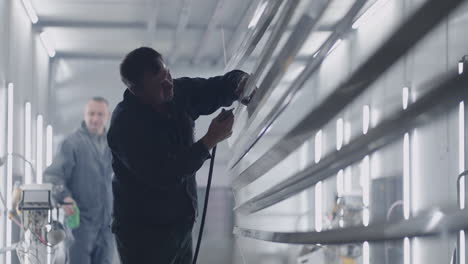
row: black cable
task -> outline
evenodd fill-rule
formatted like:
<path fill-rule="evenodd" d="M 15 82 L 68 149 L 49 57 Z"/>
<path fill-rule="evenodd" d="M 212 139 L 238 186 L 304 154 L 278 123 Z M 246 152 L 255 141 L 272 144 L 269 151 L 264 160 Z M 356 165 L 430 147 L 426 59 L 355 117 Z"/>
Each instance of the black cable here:
<path fill-rule="evenodd" d="M 192 264 L 196 264 L 198 256 L 204 228 L 207 209 L 210 191 L 214 165 L 216 150 L 217 146 L 215 146 L 212 150 L 210 164 L 208 179 L 205 197 L 204 203 L 204 207 L 202 215 L 202 219 L 200 224 L 200 228 L 199 232 L 198 239 L 194 256 L 192 263 Z"/>

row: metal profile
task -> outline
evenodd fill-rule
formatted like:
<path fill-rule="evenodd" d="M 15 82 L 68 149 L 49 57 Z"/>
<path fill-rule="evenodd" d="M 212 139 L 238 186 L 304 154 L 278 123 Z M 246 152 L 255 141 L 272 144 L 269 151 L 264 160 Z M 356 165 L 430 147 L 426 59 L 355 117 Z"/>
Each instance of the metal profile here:
<path fill-rule="evenodd" d="M 468 210 L 455 210 L 447 211 L 435 210 L 411 219 L 393 222 L 387 222 L 372 224 L 367 227 L 362 226 L 328 230 L 320 232 L 273 232 L 235 227 L 233 233 L 236 235 L 253 239 L 280 243 L 295 244 L 311 244 L 332 245 L 349 244 L 356 243 L 385 241 L 416 237 L 443 235 L 449 233 L 454 233 L 468 228 L 468 223 L 466 220 L 468 217 Z"/>
<path fill-rule="evenodd" d="M 248 214 L 256 212 L 284 200 L 317 183 L 336 174 L 340 169 L 353 164 L 361 160 L 367 155 L 402 138 L 405 133 L 412 128 L 416 127 L 431 121 L 438 116 L 445 114 L 451 107 L 455 107 L 462 98 L 468 98 L 468 89 L 464 89 L 468 84 L 468 75 L 458 75 L 455 68 L 451 73 L 445 74 L 441 77 L 429 82 L 435 85 L 433 88 L 405 110 L 401 110 L 390 116 L 384 120 L 378 125 L 370 130 L 366 135 L 362 135 L 340 149 L 329 154 L 325 157 L 317 164 L 310 165 L 304 169 L 265 191 L 242 203 L 237 205 L 236 210 L 244 214 Z"/>
<path fill-rule="evenodd" d="M 234 54 L 230 59 L 225 69 L 230 70 L 236 68 L 240 68 L 247 59 L 251 54 L 257 45 L 264 35 L 284 0 L 271 0 L 268 4 L 258 23 L 254 29 L 249 31 L 243 41 Z M 262 1 L 258 2 L 261 3 Z"/>
<path fill-rule="evenodd" d="M 300 121 L 301 122 L 285 135 L 264 154 L 246 169 L 242 171 L 238 177 L 234 179 L 233 184 L 235 188 L 249 184 L 261 176 L 299 147 L 302 143 L 311 138 L 315 132 L 333 119 L 340 112 L 360 95 L 379 77 L 405 54 L 421 39 L 456 7 L 464 0 L 448 0 L 444 1 L 436 0 L 429 0 L 401 25 L 381 47 L 346 80 L 342 83 L 316 108 Z"/>
<path fill-rule="evenodd" d="M 250 123 L 247 125 L 247 129 L 244 137 L 233 145 L 238 146 L 234 151 L 234 161 L 231 167 L 236 166 L 240 161 L 262 136 L 266 130 L 287 107 L 292 100 L 294 95 L 302 88 L 305 83 L 320 66 L 336 42 L 346 34 L 351 27 L 353 19 L 362 7 L 368 0 L 363 0 L 361 1 L 356 1 L 345 16 L 337 26 L 335 30 L 320 47 L 316 55 L 309 57 L 306 67 L 294 81 L 284 96 L 277 102 L 273 108 L 274 110 L 268 113 L 266 117 L 259 123 L 261 124 L 253 128 Z M 258 111 L 265 102 L 269 95 L 270 94 L 264 96 L 260 106 L 261 107 L 253 107 L 257 110 L 248 118 L 253 121 L 258 113 Z M 234 183 L 235 188 L 241 187 Z"/>
<path fill-rule="evenodd" d="M 312 5 L 307 9 L 311 9 L 314 12 L 307 12 L 302 16 L 282 50 L 270 68 L 262 82 L 258 88 L 248 107 L 253 110 L 256 109 L 260 101 L 272 92 L 272 88 L 276 87 L 279 82 L 286 72 L 304 43 L 312 32 L 318 28 L 318 23 L 324 14 L 331 1 L 319 1 L 319 4 Z M 256 85 L 247 86 L 247 93 L 250 94 Z M 260 64 L 261 69 L 265 68 L 268 62 L 267 57 L 261 66 Z M 357 0 L 357 2 L 364 2 L 367 0 Z M 254 85 L 259 77 L 258 75 L 256 80 L 254 77 Z"/>
<path fill-rule="evenodd" d="M 246 88 L 244 89 L 243 94 L 250 94 L 266 67 L 278 44 L 282 36 L 285 32 L 290 21 L 300 1 L 298 0 L 286 1 L 284 8 L 286 10 L 279 16 L 278 23 L 274 27 L 265 47 L 263 49 L 255 66 L 251 75 L 246 84 Z M 240 111 L 241 107 L 236 109 L 235 117 Z"/>

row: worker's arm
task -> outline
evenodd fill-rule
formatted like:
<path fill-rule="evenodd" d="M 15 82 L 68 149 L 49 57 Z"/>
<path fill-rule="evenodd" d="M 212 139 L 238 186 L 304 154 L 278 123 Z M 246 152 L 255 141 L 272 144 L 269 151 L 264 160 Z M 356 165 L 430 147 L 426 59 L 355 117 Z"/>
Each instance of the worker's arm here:
<path fill-rule="evenodd" d="M 202 78 L 180 78 L 174 80 L 176 97 L 185 103 L 188 110 L 194 119 L 201 115 L 208 115 L 214 112 L 222 106 L 230 106 L 234 101 L 238 100 L 242 90 L 240 86 L 241 83 L 245 84 L 245 80 L 249 75 L 242 71 L 236 69 L 221 76 L 218 76 L 206 79 Z"/>
<path fill-rule="evenodd" d="M 71 176 L 76 164 L 76 154 L 73 145 L 70 140 L 66 139 L 62 144 L 56 157 L 52 163 L 44 172 L 44 181 L 48 182 L 53 184 L 53 191 L 55 199 L 60 202 L 75 203 L 71 197 L 71 193 L 67 186 L 67 182 L 71 177 Z M 73 206 L 64 206 L 67 215 L 73 214 Z"/>
<path fill-rule="evenodd" d="M 153 131 L 137 120 L 125 118 L 128 122 L 120 122 L 117 119 L 113 124 L 114 128 L 109 131 L 108 138 L 109 145 L 114 155 L 125 167 L 140 183 L 150 188 L 159 189 L 163 189 L 180 183 L 187 177 L 191 177 L 203 164 L 210 156 L 209 149 L 222 140 L 228 137 L 231 133 L 233 119 L 232 117 L 222 122 L 218 122 L 215 118 L 206 135 L 197 142 L 190 146 L 174 148 L 174 144 L 171 144 L 166 132 L 160 133 Z"/>

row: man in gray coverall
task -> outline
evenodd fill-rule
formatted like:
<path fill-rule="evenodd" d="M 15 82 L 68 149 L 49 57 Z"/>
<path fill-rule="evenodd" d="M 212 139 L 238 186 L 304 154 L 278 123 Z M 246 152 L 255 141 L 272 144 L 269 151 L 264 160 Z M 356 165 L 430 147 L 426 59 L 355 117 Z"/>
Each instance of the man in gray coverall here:
<path fill-rule="evenodd" d="M 74 214 L 74 204 L 78 207 L 80 214 L 80 224 L 78 228 L 72 230 L 75 239 L 68 252 L 68 264 L 103 264 L 112 263 L 114 251 L 114 237 L 110 230 L 112 206 L 112 193 L 111 184 L 113 171 L 111 165 L 111 153 L 108 147 L 107 142 L 105 125 L 109 117 L 109 109 L 107 100 L 101 97 L 94 97 L 85 105 L 84 118 L 80 128 L 65 139 L 53 163 L 45 171 L 45 181 L 54 184 L 54 194 L 57 201 L 71 204 L 63 206 L 66 216 Z"/>

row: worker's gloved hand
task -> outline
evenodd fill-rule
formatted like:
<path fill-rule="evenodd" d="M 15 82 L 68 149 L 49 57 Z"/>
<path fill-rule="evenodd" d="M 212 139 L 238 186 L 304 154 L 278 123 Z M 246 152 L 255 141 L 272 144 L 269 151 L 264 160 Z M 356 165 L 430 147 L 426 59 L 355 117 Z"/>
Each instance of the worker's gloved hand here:
<path fill-rule="evenodd" d="M 67 197 L 63 199 L 64 205 L 61 207 L 64 209 L 66 216 L 74 215 L 75 214 L 75 210 L 74 207 L 76 206 L 76 202 L 70 197 Z"/>
<path fill-rule="evenodd" d="M 213 119 L 207 132 L 205 136 L 201 139 L 202 141 L 208 149 L 212 148 L 220 142 L 228 138 L 232 135 L 232 129 L 234 121 L 234 116 L 232 111 L 227 111 L 223 110 L 217 117 Z"/>
<path fill-rule="evenodd" d="M 249 94 L 244 94 L 244 91 L 248 82 L 250 75 L 246 73 L 240 78 L 238 85 L 238 86 L 234 93 L 238 96 L 239 100 L 239 102 L 245 105 L 248 105 L 250 101 L 256 92 L 256 90 L 259 88 L 255 87 L 254 90 Z"/>

